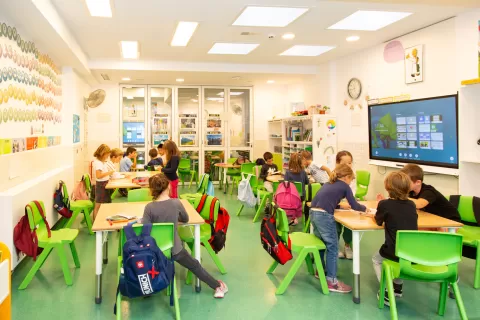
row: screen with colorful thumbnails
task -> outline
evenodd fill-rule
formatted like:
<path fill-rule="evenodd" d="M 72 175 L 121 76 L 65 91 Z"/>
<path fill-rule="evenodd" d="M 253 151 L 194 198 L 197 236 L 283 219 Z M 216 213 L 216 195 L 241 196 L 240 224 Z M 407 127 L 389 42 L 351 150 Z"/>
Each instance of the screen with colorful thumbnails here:
<path fill-rule="evenodd" d="M 143 146 L 145 143 L 145 126 L 144 122 L 123 122 L 123 145 L 128 146 Z"/>
<path fill-rule="evenodd" d="M 368 110 L 369 126 L 370 160 L 381 160 L 405 163 L 411 163 L 450 168 L 458 168 L 458 142 L 457 95 L 446 96 L 377 105 L 370 105 Z"/>

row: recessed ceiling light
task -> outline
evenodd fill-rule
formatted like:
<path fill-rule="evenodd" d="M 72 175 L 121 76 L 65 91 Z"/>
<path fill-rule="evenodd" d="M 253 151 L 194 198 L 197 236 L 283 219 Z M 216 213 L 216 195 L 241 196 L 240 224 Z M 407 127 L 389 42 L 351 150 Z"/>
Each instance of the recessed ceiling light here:
<path fill-rule="evenodd" d="M 232 96 L 238 96 L 243 94 L 245 92 L 241 92 L 235 91 L 234 92 L 230 92 L 229 95 Z M 217 94 L 218 96 L 222 96 L 222 97 L 226 94 L 223 91 Z"/>
<path fill-rule="evenodd" d="M 224 100 L 224 98 L 210 97 L 209 97 L 205 100 L 212 101 L 223 102 Z"/>
<path fill-rule="evenodd" d="M 184 79 L 182 78 L 177 78 L 176 81 L 179 82 L 184 82 Z"/>
<path fill-rule="evenodd" d="M 86 4 L 91 16 L 94 17 L 112 17 L 112 11 L 111 7 L 110 0 L 86 0 Z"/>
<path fill-rule="evenodd" d="M 137 59 L 139 55 L 138 50 L 138 42 L 136 41 L 121 41 L 121 47 L 122 55 L 124 59 Z"/>
<path fill-rule="evenodd" d="M 128 77 L 124 77 L 120 80 L 125 81 L 129 81 L 132 79 Z"/>
<path fill-rule="evenodd" d="M 352 42 L 357 41 L 361 38 L 358 36 L 350 36 L 346 38 L 346 41 Z"/>
<path fill-rule="evenodd" d="M 374 31 L 378 30 L 382 28 L 400 20 L 412 14 L 408 12 L 396 12 L 374 11 L 358 11 L 331 26 L 327 29 L 351 30 Z"/>
<path fill-rule="evenodd" d="M 247 26 L 270 27 L 285 27 L 309 10 L 308 8 L 300 8 L 278 7 L 265 7 L 247 6 L 233 24 L 235 26 Z"/>
<path fill-rule="evenodd" d="M 291 33 L 287 33 L 283 35 L 282 34 L 282 38 L 286 40 L 290 40 L 295 38 L 295 34 Z"/>
<path fill-rule="evenodd" d="M 171 46 L 187 46 L 187 45 L 196 29 L 198 25 L 198 22 L 190 22 L 180 21 L 177 26 L 176 30 L 171 42 Z"/>
<path fill-rule="evenodd" d="M 288 49 L 279 55 L 286 56 L 318 56 L 322 54 L 335 48 L 334 46 L 319 46 L 299 45 L 295 45 Z"/>
<path fill-rule="evenodd" d="M 275 83 L 275 80 L 269 80 L 268 79 L 267 84 L 271 84 Z"/>
<path fill-rule="evenodd" d="M 258 46 L 260 44 L 256 44 L 234 43 L 215 43 L 209 51 L 208 54 L 235 54 L 244 55 L 248 54 Z"/>

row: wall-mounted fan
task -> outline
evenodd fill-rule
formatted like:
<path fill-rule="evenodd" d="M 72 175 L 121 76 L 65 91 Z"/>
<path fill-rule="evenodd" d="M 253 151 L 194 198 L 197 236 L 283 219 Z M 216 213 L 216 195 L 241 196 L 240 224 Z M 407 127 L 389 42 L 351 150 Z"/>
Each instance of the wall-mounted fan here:
<path fill-rule="evenodd" d="M 93 91 L 89 96 L 89 97 L 85 99 L 85 106 L 91 108 L 95 108 L 102 104 L 104 102 L 106 95 L 106 94 L 105 90 L 101 89 L 100 89 Z"/>

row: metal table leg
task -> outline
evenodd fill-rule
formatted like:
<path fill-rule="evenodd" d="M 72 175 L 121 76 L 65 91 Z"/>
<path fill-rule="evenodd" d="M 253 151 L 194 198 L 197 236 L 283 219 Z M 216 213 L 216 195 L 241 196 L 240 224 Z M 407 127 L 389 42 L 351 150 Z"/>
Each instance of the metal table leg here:
<path fill-rule="evenodd" d="M 102 270 L 103 264 L 102 266 L 103 246 L 103 232 L 101 231 L 97 231 L 96 234 L 96 267 L 95 290 L 95 303 L 99 305 L 102 301 Z"/>
<path fill-rule="evenodd" d="M 201 255 L 200 236 L 200 225 L 196 224 L 198 225 L 194 225 L 194 243 L 195 255 L 195 259 L 201 263 Z M 199 279 L 197 278 L 196 277 L 195 286 L 196 292 L 200 292 L 201 290 L 201 284 Z"/>

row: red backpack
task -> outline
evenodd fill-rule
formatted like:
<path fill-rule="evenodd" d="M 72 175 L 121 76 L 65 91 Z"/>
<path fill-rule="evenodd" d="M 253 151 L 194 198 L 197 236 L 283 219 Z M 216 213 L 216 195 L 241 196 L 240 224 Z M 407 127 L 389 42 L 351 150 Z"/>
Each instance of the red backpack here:
<path fill-rule="evenodd" d="M 220 206 L 216 222 L 214 219 L 214 213 L 216 202 L 219 200 L 215 197 L 211 197 L 213 198 L 210 205 L 210 210 L 209 219 L 205 220 L 205 222 L 211 225 L 212 233 L 211 238 L 208 240 L 213 250 L 217 253 L 222 250 L 225 246 L 226 240 L 226 236 L 230 219 L 230 217 L 226 209 Z M 209 195 L 203 194 L 199 203 L 196 209 L 196 211 L 200 213 L 204 206 L 208 196 Z M 215 222 L 215 226 L 212 224 Z"/>
<path fill-rule="evenodd" d="M 293 217 L 297 218 L 302 216 L 302 202 L 294 183 L 285 181 L 280 183 L 274 197 L 274 201 L 276 205 L 285 211 L 288 217 Z"/>
<path fill-rule="evenodd" d="M 14 229 L 14 244 L 18 252 L 22 252 L 26 255 L 32 257 L 35 262 L 37 256 L 43 251 L 43 248 L 38 248 L 38 240 L 36 232 L 37 226 L 33 212 L 33 210 L 28 203 L 25 208 L 25 213 L 24 215 L 17 224 Z M 49 238 L 51 237 L 51 233 L 49 225 L 45 217 L 42 206 L 38 201 L 33 201 L 38 209 L 47 229 Z M 30 226 L 28 217 L 27 208 L 31 209 L 34 228 L 33 231 Z"/>
<path fill-rule="evenodd" d="M 288 242 L 286 245 L 282 240 L 279 235 L 276 226 L 276 218 L 277 206 L 272 207 L 269 203 L 265 209 L 265 216 L 262 221 L 261 226 L 260 235 L 260 239 L 263 247 L 268 254 L 275 260 L 279 263 L 283 265 L 287 262 L 292 259 L 291 246 L 290 238 L 288 236 Z"/>

